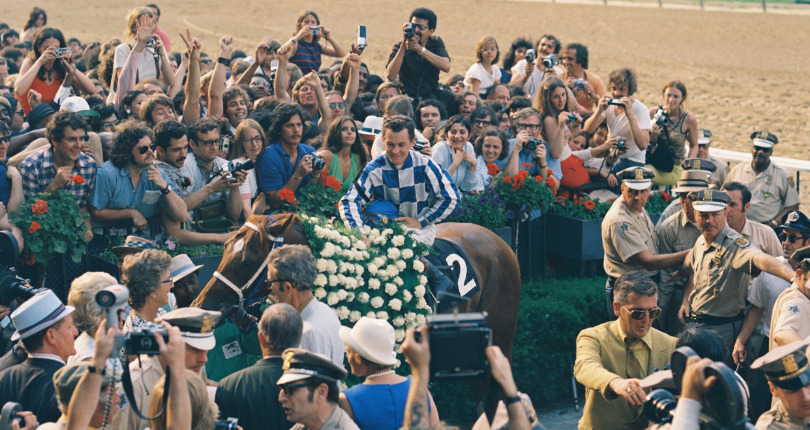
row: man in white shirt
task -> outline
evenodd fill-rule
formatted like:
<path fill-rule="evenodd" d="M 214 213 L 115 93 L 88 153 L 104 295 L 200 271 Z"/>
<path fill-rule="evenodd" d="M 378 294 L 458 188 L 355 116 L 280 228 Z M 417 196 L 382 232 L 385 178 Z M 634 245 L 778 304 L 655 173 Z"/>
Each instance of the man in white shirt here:
<path fill-rule="evenodd" d="M 555 61 L 559 62 L 556 58 L 562 48 L 560 42 L 554 35 L 546 34 L 541 39 L 537 46 L 536 53 L 536 57 L 534 62 L 528 62 L 524 59 L 516 63 L 511 70 L 512 74 L 512 78 L 509 85 L 522 87 L 528 96 L 533 99 L 539 90 L 541 82 L 549 75 L 556 76 L 562 76 L 563 70 L 558 64 L 546 69 L 543 63 L 545 59 L 550 55 L 554 55 Z"/>

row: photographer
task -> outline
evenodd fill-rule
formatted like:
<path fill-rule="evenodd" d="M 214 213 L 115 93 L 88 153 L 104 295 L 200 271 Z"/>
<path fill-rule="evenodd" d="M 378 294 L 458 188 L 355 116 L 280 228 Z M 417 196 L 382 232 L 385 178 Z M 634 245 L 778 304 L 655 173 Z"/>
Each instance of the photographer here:
<path fill-rule="evenodd" d="M 429 399 L 428 386 L 430 375 L 430 366 L 431 356 L 428 325 L 424 325 L 418 329 L 421 336 L 420 340 L 416 339 L 414 329 L 407 329 L 405 340 L 402 345 L 402 352 L 411 367 L 412 376 L 405 409 L 403 428 L 418 428 L 425 429 L 431 427 L 428 403 Z M 486 349 L 486 355 L 489 362 L 493 378 L 500 386 L 503 391 L 509 418 L 509 430 L 528 430 L 532 427 L 513 378 L 510 363 L 498 346 L 491 346 Z"/>
<path fill-rule="evenodd" d="M 545 179 L 548 174 L 548 170 L 552 171 L 555 178 L 562 178 L 560 160 L 552 157 L 547 143 L 541 140 L 543 128 L 540 113 L 532 107 L 522 108 L 517 114 L 515 122 L 517 133 L 516 137 L 510 140 L 510 147 L 509 158 L 517 151 L 520 169 L 528 170 L 529 175 L 534 176 L 539 175 Z M 501 169 L 508 164 L 508 160 L 494 163 Z M 521 167 L 527 163 L 532 165 L 528 168 Z M 519 173 L 506 171 L 507 175 Z"/>
<path fill-rule="evenodd" d="M 512 74 L 512 78 L 509 85 L 521 87 L 530 98 L 534 98 L 539 91 L 542 81 L 548 76 L 561 76 L 563 73 L 563 69 L 557 65 L 556 55 L 560 53 L 561 45 L 558 39 L 554 35 L 547 34 L 542 36 L 538 43 L 534 60 L 529 62 L 527 57 L 519 61 L 511 68 Z M 549 56 L 553 56 L 554 60 L 545 61 Z"/>
<path fill-rule="evenodd" d="M 450 59 L 442 39 L 437 36 L 433 36 L 437 23 L 437 18 L 435 13 L 429 9 L 423 8 L 417 8 L 411 14 L 408 22 L 403 27 L 403 41 L 394 45 L 387 64 L 387 81 L 393 81 L 398 77 L 403 92 L 418 102 L 424 99 L 433 98 L 446 102 L 447 97 L 440 96 L 439 77 L 439 71 L 447 73 L 450 71 Z"/>
<path fill-rule="evenodd" d="M 656 172 L 655 185 L 674 185 L 680 175 L 681 169 L 680 165 L 684 158 L 693 158 L 698 155 L 698 143 L 697 120 L 695 116 L 685 110 L 684 104 L 687 98 L 686 86 L 681 81 L 673 80 L 665 85 L 662 91 L 665 105 L 650 108 L 649 113 L 652 123 L 650 141 L 651 145 L 647 152 L 647 167 Z M 688 140 L 690 150 L 687 157 L 685 144 Z"/>

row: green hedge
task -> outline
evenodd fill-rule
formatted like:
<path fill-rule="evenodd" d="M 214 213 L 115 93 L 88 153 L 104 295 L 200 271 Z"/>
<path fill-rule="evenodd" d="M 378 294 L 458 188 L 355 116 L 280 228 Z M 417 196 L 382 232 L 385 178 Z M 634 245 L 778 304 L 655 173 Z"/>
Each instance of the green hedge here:
<path fill-rule="evenodd" d="M 529 281 L 523 285 L 518 320 L 518 329 L 514 345 L 512 367 L 519 390 L 529 395 L 537 408 L 572 397 L 572 367 L 575 355 L 575 338 L 582 329 L 596 325 L 605 321 L 604 294 L 605 277 L 588 278 L 557 279 Z M 458 382 L 431 383 L 430 390 L 437 404 L 441 419 L 448 423 L 468 427 L 476 420 L 477 414 L 471 390 L 466 383 Z"/>

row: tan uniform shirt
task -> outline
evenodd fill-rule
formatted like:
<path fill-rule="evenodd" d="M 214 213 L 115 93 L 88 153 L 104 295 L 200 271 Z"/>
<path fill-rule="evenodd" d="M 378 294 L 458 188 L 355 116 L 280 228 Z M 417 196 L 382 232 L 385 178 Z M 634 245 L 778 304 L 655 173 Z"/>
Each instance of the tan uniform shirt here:
<path fill-rule="evenodd" d="M 760 416 L 755 426 L 757 430 L 783 430 L 810 429 L 810 424 L 803 420 L 794 418 L 790 416 L 782 405 L 780 401 L 775 401 L 775 405 L 771 409 Z"/>
<path fill-rule="evenodd" d="M 618 277 L 626 273 L 641 271 L 651 276 L 657 275 L 658 271 L 647 271 L 639 264 L 628 261 L 631 257 L 645 250 L 654 255 L 659 254 L 658 250 L 657 237 L 654 231 L 654 227 L 646 211 L 636 213 L 630 210 L 623 198 L 619 197 L 613 204 L 607 213 L 602 223 L 602 240 L 604 251 L 604 257 L 603 264 L 605 271 L 609 276 Z"/>
<path fill-rule="evenodd" d="M 761 223 L 751 220 L 747 220 L 740 233 L 747 239 L 764 252 L 774 257 L 778 257 L 783 256 L 782 245 L 773 229 Z"/>
<path fill-rule="evenodd" d="M 757 175 L 750 163 L 741 163 L 732 168 L 725 182 L 739 182 L 746 186 L 752 194 L 751 205 L 747 218 L 766 224 L 775 218 L 784 208 L 799 204 L 799 197 L 792 176 L 785 170 L 772 163 L 762 172 Z"/>
<path fill-rule="evenodd" d="M 690 264 L 694 274 L 693 282 L 694 286 L 689 299 L 692 312 L 719 317 L 734 317 L 744 310 L 749 286 L 748 276 L 759 274 L 753 262 L 754 256 L 762 251 L 727 225 L 709 245 L 703 236 L 699 237 L 691 254 Z"/>
<path fill-rule="evenodd" d="M 675 253 L 693 248 L 697 240 L 701 235 L 701 231 L 697 225 L 689 220 L 685 212 L 681 210 L 666 220 L 656 228 L 656 233 L 658 237 L 659 246 L 659 250 L 661 254 Z M 679 268 L 662 269 L 662 279 L 666 279 Z M 680 280 L 669 284 L 675 287 L 682 287 L 686 284 L 686 280 Z"/>
<path fill-rule="evenodd" d="M 772 312 L 770 330 L 769 350 L 774 349 L 777 345 L 775 344 L 774 337 L 776 333 L 782 330 L 792 330 L 802 339 L 807 338 L 810 334 L 810 299 L 803 293 L 798 288 L 795 283 L 780 294 L 776 300 Z"/>
<path fill-rule="evenodd" d="M 728 163 L 723 160 L 709 156 L 708 160 L 712 161 L 716 165 L 717 169 L 712 173 L 711 178 L 711 182 L 710 187 L 714 189 L 720 189 L 725 182 L 728 174 L 730 170 Z"/>

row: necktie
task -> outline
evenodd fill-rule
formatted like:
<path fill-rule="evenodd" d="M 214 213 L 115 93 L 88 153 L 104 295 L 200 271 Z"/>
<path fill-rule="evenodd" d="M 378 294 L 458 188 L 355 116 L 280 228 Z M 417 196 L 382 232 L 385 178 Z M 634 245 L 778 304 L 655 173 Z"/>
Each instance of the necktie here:
<path fill-rule="evenodd" d="M 637 339 L 625 338 L 625 342 L 627 354 L 627 378 L 633 378 L 642 379 L 643 377 L 641 365 L 632 347 L 641 340 Z"/>

